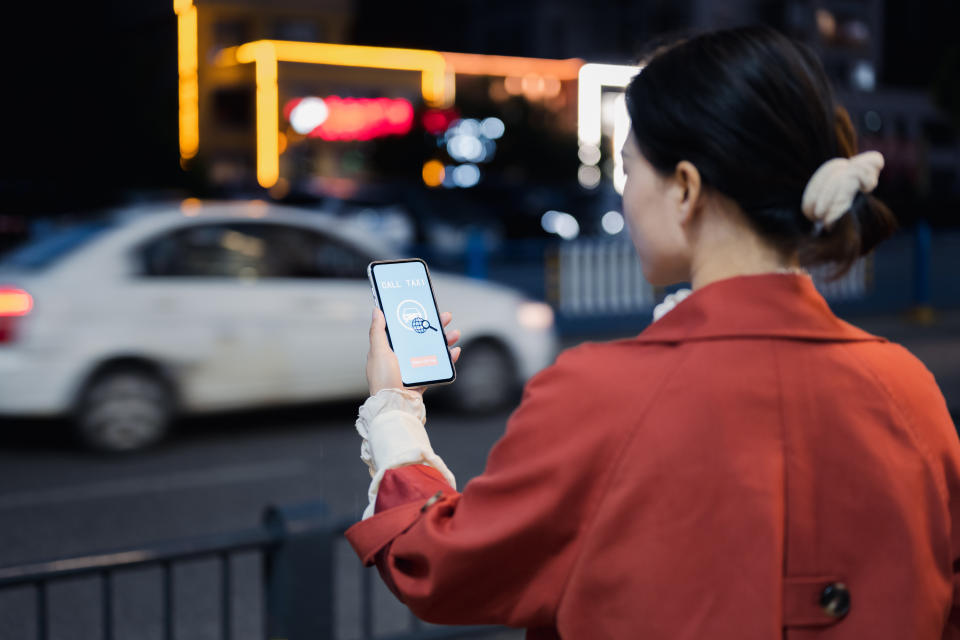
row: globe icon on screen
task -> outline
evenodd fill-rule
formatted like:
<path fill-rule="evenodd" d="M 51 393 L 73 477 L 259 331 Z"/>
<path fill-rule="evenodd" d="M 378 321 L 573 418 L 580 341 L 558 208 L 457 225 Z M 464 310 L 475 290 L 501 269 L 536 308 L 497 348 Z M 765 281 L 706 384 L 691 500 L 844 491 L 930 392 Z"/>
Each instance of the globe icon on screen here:
<path fill-rule="evenodd" d="M 424 325 L 424 320 L 421 316 L 417 316 L 412 319 L 411 324 L 412 327 L 416 333 L 421 334 L 426 332 L 428 327 Z"/>
<path fill-rule="evenodd" d="M 427 315 L 423 304 L 413 299 L 407 299 L 402 301 L 397 307 L 397 318 L 401 326 L 408 330 L 421 334 L 431 327 L 430 323 L 423 318 Z M 414 327 L 414 321 L 420 319 L 420 330 Z"/>

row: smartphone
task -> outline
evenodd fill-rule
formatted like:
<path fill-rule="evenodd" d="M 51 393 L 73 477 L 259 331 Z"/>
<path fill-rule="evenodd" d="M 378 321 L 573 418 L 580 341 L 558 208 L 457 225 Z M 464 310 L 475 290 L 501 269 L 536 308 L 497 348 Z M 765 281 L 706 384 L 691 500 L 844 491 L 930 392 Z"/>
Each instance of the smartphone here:
<path fill-rule="evenodd" d="M 370 262 L 367 269 L 375 300 L 385 316 L 388 340 L 399 362 L 402 384 L 406 387 L 449 384 L 455 380 L 455 371 L 441 323 L 435 296 L 426 263 L 420 258 Z"/>

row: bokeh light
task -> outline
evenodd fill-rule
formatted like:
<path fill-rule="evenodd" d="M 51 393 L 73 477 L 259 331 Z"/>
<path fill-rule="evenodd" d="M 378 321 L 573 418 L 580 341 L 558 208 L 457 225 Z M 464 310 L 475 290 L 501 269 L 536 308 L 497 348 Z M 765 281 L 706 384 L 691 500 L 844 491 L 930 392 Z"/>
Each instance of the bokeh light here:
<path fill-rule="evenodd" d="M 488 117 L 483 120 L 480 125 L 480 128 L 482 135 L 491 140 L 499 139 L 505 132 L 505 125 L 501 119 L 496 117 Z"/>
<path fill-rule="evenodd" d="M 481 174 L 480 170 L 475 164 L 464 164 L 456 167 L 453 171 L 453 180 L 456 185 L 462 188 L 469 188 L 474 186 L 479 182 Z"/>
<path fill-rule="evenodd" d="M 605 213 L 601 219 L 601 226 L 605 232 L 611 235 L 615 235 L 624 229 L 624 220 L 623 215 L 618 211 L 612 210 Z"/>
<path fill-rule="evenodd" d="M 578 181 L 584 188 L 592 189 L 596 188 L 600 183 L 602 175 L 600 170 L 598 167 L 590 165 L 581 165 L 578 171 Z"/>
<path fill-rule="evenodd" d="M 437 187 L 444 183 L 445 169 L 443 163 L 438 160 L 434 159 L 428 161 L 423 165 L 422 172 L 422 178 L 424 183 L 430 187 Z"/>
<path fill-rule="evenodd" d="M 315 97 L 306 97 L 301 100 L 293 108 L 288 117 L 290 124 L 296 132 L 304 135 L 309 133 L 322 124 L 329 118 L 329 109 L 326 104 L 322 99 Z"/>
<path fill-rule="evenodd" d="M 575 238 L 579 235 L 580 227 L 575 217 L 568 213 L 554 210 L 551 210 L 544 213 L 541 217 L 541 225 L 543 229 L 549 233 L 554 233 L 565 239 L 571 239 Z"/>
<path fill-rule="evenodd" d="M 578 151 L 578 157 L 583 164 L 588 165 L 594 165 L 598 164 L 601 158 L 601 151 L 597 146 L 590 144 L 582 144 Z"/>

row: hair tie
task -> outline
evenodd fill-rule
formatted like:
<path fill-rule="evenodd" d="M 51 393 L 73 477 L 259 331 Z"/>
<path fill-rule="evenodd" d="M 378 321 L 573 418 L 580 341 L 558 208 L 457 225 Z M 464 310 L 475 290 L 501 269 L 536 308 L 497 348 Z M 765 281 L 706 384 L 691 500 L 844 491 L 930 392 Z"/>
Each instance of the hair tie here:
<path fill-rule="evenodd" d="M 877 185 L 880 172 L 884 165 L 884 159 L 881 153 L 874 151 L 867 151 L 848 158 L 834 158 L 821 165 L 811 177 L 804 190 L 802 198 L 802 211 L 807 218 L 814 222 L 816 234 L 823 228 L 830 229 L 834 222 L 850 210 L 857 192 L 870 193 Z"/>

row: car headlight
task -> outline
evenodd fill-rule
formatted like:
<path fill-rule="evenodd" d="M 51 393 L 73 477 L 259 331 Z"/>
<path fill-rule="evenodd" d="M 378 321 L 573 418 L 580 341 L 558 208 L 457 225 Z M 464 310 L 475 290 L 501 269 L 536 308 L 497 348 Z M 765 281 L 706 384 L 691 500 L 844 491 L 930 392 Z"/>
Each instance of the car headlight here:
<path fill-rule="evenodd" d="M 524 328 L 532 330 L 545 330 L 551 328 L 554 323 L 554 311 L 547 303 L 528 301 L 520 304 L 517 309 L 517 321 Z"/>

